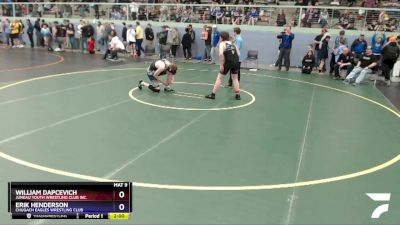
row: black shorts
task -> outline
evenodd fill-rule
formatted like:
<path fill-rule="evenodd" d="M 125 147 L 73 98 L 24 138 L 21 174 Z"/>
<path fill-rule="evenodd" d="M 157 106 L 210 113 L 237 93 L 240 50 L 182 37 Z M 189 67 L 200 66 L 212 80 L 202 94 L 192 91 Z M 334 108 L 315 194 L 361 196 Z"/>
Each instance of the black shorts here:
<path fill-rule="evenodd" d="M 223 75 L 229 74 L 227 73 L 230 72 L 232 74 L 238 74 L 240 69 L 240 67 L 239 63 L 233 64 L 235 63 L 225 63 L 224 66 L 224 70 L 219 72 Z"/>
<path fill-rule="evenodd" d="M 19 33 L 15 34 L 10 34 L 10 38 L 15 39 L 19 38 Z"/>
<path fill-rule="evenodd" d="M 131 45 L 135 45 L 136 42 L 132 42 L 130 40 L 128 44 Z"/>

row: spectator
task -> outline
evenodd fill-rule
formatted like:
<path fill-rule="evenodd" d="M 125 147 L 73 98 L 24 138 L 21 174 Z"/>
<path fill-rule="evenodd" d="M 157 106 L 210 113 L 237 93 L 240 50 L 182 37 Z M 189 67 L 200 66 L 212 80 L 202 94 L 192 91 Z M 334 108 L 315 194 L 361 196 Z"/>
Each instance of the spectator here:
<path fill-rule="evenodd" d="M 322 39 L 321 38 L 320 47 L 319 55 L 318 57 L 320 61 L 319 68 L 319 72 L 320 74 L 325 72 L 326 71 L 326 67 L 325 65 L 328 58 L 329 52 L 329 46 L 330 36 L 328 35 L 324 35 Z"/>
<path fill-rule="evenodd" d="M 34 24 L 36 39 L 36 46 L 40 46 L 44 47 L 44 43 L 43 38 L 41 34 L 41 29 L 40 18 L 37 18 Z"/>
<path fill-rule="evenodd" d="M 284 32 L 283 32 L 276 37 L 279 39 L 281 39 L 281 48 L 279 53 L 278 62 L 278 70 L 281 70 L 282 64 L 282 60 L 284 60 L 285 68 L 286 66 L 286 71 L 289 71 L 290 63 L 290 54 L 292 46 L 292 41 L 294 40 L 295 36 L 291 31 L 291 27 L 287 27 Z"/>
<path fill-rule="evenodd" d="M 334 67 L 334 75 L 333 79 L 340 79 L 340 71 L 342 70 L 346 70 L 346 76 L 353 70 L 355 62 L 354 60 L 354 56 L 350 51 L 348 48 L 344 48 L 343 53 L 340 54 Z"/>
<path fill-rule="evenodd" d="M 240 73 L 241 63 L 243 60 L 245 54 L 244 51 L 244 47 L 243 40 L 241 36 L 241 30 L 239 27 L 235 27 L 234 30 L 234 44 L 239 52 L 239 59 L 237 67 L 238 69 L 238 80 L 240 83 Z M 232 72 L 231 75 L 229 79 L 228 86 L 232 86 Z"/>
<path fill-rule="evenodd" d="M 233 9 L 232 12 L 232 25 L 240 25 L 241 23 L 241 15 L 240 15 L 241 13 L 239 8 L 237 7 Z"/>
<path fill-rule="evenodd" d="M 67 33 L 68 38 L 71 49 L 75 49 L 77 48 L 76 44 L 75 33 L 75 29 L 73 23 L 69 23 L 67 29 L 66 33 Z"/>
<path fill-rule="evenodd" d="M 10 40 L 11 38 L 11 46 L 14 47 L 19 47 L 19 48 L 23 47 L 22 43 L 17 43 L 13 42 L 16 40 L 19 40 L 19 37 L 20 31 L 22 28 L 19 21 L 16 19 L 11 23 L 10 27 L 11 31 Z M 15 45 L 13 44 L 15 43 Z"/>
<path fill-rule="evenodd" d="M 360 58 L 361 55 L 365 52 L 368 45 L 367 40 L 366 42 L 364 33 L 361 33 L 359 37 L 359 38 L 354 40 L 351 46 L 351 50 L 354 55 L 355 53 L 356 58 Z"/>
<path fill-rule="evenodd" d="M 133 58 L 137 55 L 136 52 L 136 32 L 132 25 L 130 24 L 129 23 L 127 31 L 127 35 L 126 39 L 128 43 L 128 47 L 129 45 L 131 50 L 131 55 Z"/>
<path fill-rule="evenodd" d="M 146 28 L 145 30 L 146 46 L 153 46 L 154 34 L 153 30 L 150 23 L 148 23 Z"/>
<path fill-rule="evenodd" d="M 89 38 L 88 45 L 88 52 L 91 54 L 95 54 L 95 49 L 96 51 L 95 46 L 95 42 L 96 42 L 93 36 Z"/>
<path fill-rule="evenodd" d="M 25 43 L 23 39 L 23 35 L 25 26 L 24 25 L 21 19 L 19 21 L 18 19 L 19 27 L 19 32 L 18 39 L 20 44 L 21 45 L 17 46 L 21 48 L 24 47 Z"/>
<path fill-rule="evenodd" d="M 220 38 L 220 34 L 218 30 L 216 25 L 213 25 L 212 28 L 212 34 L 211 38 L 212 43 L 211 52 L 211 61 L 214 65 L 216 61 L 217 52 L 218 48 L 218 46 Z"/>
<path fill-rule="evenodd" d="M 357 86 L 363 81 L 366 76 L 367 75 L 372 73 L 376 68 L 377 64 L 377 60 L 376 56 L 372 54 L 372 50 L 371 46 L 368 46 L 365 52 L 361 55 L 359 60 L 356 66 L 355 67 L 346 78 L 343 83 L 352 83 L 353 86 Z M 354 82 L 353 80 L 357 75 L 357 77 Z"/>
<path fill-rule="evenodd" d="M 253 7 L 251 10 L 249 18 L 248 25 L 252 24 L 250 25 L 254 26 L 255 24 L 258 20 L 258 16 L 259 16 L 257 11 L 256 8 Z"/>
<path fill-rule="evenodd" d="M 371 24 L 367 25 L 368 32 L 369 31 L 378 31 L 380 28 L 380 24 L 379 26 L 376 20 L 372 20 Z"/>
<path fill-rule="evenodd" d="M 44 40 L 44 43 L 45 47 L 49 50 L 47 51 L 52 51 L 51 42 L 50 44 L 51 32 L 48 24 L 44 23 L 42 23 L 41 34 Z"/>
<path fill-rule="evenodd" d="M 9 47 L 10 43 L 10 39 L 11 29 L 11 25 L 9 19 L 5 19 L 5 20 L 2 24 L 2 29 L 4 36 L 5 42 Z"/>
<path fill-rule="evenodd" d="M 381 52 L 382 54 L 382 75 L 384 76 L 386 84 L 389 86 L 390 84 L 390 73 L 400 54 L 400 50 L 399 47 L 396 42 L 397 41 L 395 36 L 390 36 L 389 39 L 388 43 L 383 47 Z"/>
<path fill-rule="evenodd" d="M 302 73 L 305 74 L 311 74 L 313 68 L 315 64 L 315 58 L 312 49 L 310 49 L 306 52 L 308 53 L 303 57 L 302 64 Z"/>
<path fill-rule="evenodd" d="M 83 20 L 83 25 L 81 29 L 82 29 L 81 38 L 81 46 L 82 52 L 86 51 L 88 48 L 88 38 L 92 37 L 94 34 L 94 30 L 92 26 L 88 22 L 84 21 Z"/>
<path fill-rule="evenodd" d="M 309 7 L 308 7 L 302 15 L 301 21 L 302 25 L 302 27 L 309 27 L 309 28 L 311 27 L 311 23 L 313 12 L 313 8 Z"/>
<path fill-rule="evenodd" d="M 182 43 L 181 41 L 183 48 L 183 53 L 186 60 L 191 60 L 191 49 L 192 41 L 190 33 L 189 28 L 185 28 L 185 33 L 182 38 Z"/>
<path fill-rule="evenodd" d="M 29 19 L 27 19 L 27 32 L 30 42 L 31 48 L 34 48 L 34 42 L 33 38 L 34 30 L 35 29 L 33 25 Z"/>
<path fill-rule="evenodd" d="M 208 26 L 206 25 L 204 25 L 202 34 L 201 39 L 204 40 L 205 46 L 203 57 L 203 60 L 206 61 L 211 61 L 211 32 Z"/>
<path fill-rule="evenodd" d="M 107 43 L 105 39 L 107 39 L 107 36 L 106 36 L 104 24 L 102 24 L 99 20 L 97 23 L 96 35 L 97 39 L 97 51 L 101 51 L 101 48 Z"/>
<path fill-rule="evenodd" d="M 179 32 L 177 28 L 171 28 L 173 29 L 169 29 L 167 37 L 167 44 L 171 45 L 171 49 L 172 57 L 175 58 L 176 58 L 177 47 L 178 48 L 180 44 L 180 37 Z"/>
<path fill-rule="evenodd" d="M 378 59 L 380 59 L 381 52 L 382 48 L 384 45 L 386 39 L 386 35 L 384 34 L 381 35 L 376 33 L 373 36 L 371 41 L 372 45 L 372 51 L 375 56 L 377 56 Z"/>
<path fill-rule="evenodd" d="M 321 45 L 320 46 L 322 38 L 324 37 L 327 32 L 327 30 L 328 29 L 324 28 L 320 31 L 322 32 L 314 38 L 314 42 L 315 50 L 314 50 L 316 58 L 316 65 L 315 65 L 317 68 L 320 63 L 320 53 L 319 53 Z"/>
<path fill-rule="evenodd" d="M 276 25 L 280 27 L 284 26 L 286 23 L 286 16 L 283 10 L 281 10 L 280 13 L 278 13 L 276 21 Z"/>
<path fill-rule="evenodd" d="M 384 27 L 384 31 L 389 32 L 395 32 L 397 29 L 397 19 L 393 18 L 388 22 L 390 23 L 386 23 Z"/>
<path fill-rule="evenodd" d="M 328 24 L 329 14 L 327 9 L 325 9 L 321 11 L 319 18 L 319 23 L 321 26 L 321 28 L 323 28 L 327 26 Z"/>
<path fill-rule="evenodd" d="M 144 54 L 144 48 L 143 50 L 142 44 L 144 36 L 144 31 L 142 27 L 141 28 L 140 23 L 138 20 L 136 23 L 136 51 L 139 58 L 141 55 L 142 50 Z"/>
<path fill-rule="evenodd" d="M 338 51 L 339 46 L 344 45 L 344 47 L 348 47 L 348 42 L 346 37 L 345 36 L 345 32 L 346 31 L 342 30 L 339 32 L 339 36 L 336 37 L 335 40 L 331 55 L 330 68 L 329 74 L 330 74 L 331 76 L 334 71 L 334 67 L 336 63 L 338 58 L 342 52 L 343 51 Z"/>
<path fill-rule="evenodd" d="M 161 31 L 157 33 L 157 38 L 159 42 L 160 58 L 161 59 L 165 59 L 166 57 L 166 52 L 162 50 L 165 49 L 167 44 L 168 30 L 168 26 L 161 26 L 162 30 Z"/>
<path fill-rule="evenodd" d="M 112 31 L 110 35 L 110 39 L 111 39 L 109 48 L 107 50 L 103 58 L 104 60 L 108 58 L 108 55 L 111 55 L 111 60 L 118 60 L 118 52 L 125 50 L 125 46 L 124 45 L 119 39 L 115 31 Z"/>
<path fill-rule="evenodd" d="M 123 43 L 127 43 L 127 30 L 126 23 L 124 22 L 122 22 L 123 28 L 122 27 L 122 32 L 121 36 L 122 34 L 122 39 Z"/>

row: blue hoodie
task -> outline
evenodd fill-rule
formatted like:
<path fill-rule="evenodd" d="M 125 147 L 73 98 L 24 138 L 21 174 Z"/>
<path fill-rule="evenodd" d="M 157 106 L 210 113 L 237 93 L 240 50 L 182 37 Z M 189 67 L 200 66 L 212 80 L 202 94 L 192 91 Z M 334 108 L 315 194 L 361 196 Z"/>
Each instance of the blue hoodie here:
<path fill-rule="evenodd" d="M 293 33 L 290 33 L 290 35 L 285 34 L 287 33 L 282 33 L 277 36 L 278 39 L 282 39 L 282 41 L 280 45 L 280 48 L 289 49 L 293 48 L 292 47 L 292 42 L 294 38 L 295 37 Z"/>
<path fill-rule="evenodd" d="M 357 54 L 361 54 L 365 52 L 368 45 L 368 43 L 364 40 L 361 41 L 358 37 L 356 40 L 355 39 L 351 46 L 351 51 L 356 53 Z"/>

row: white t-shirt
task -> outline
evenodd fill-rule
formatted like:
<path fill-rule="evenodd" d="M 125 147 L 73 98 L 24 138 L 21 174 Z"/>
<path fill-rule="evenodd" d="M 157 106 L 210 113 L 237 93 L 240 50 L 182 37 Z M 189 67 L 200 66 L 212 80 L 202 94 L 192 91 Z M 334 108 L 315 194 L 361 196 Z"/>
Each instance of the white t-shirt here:
<path fill-rule="evenodd" d="M 136 33 L 134 28 L 131 28 L 127 30 L 127 35 L 126 40 L 129 42 L 136 42 Z"/>
<path fill-rule="evenodd" d="M 110 44 L 111 47 L 120 49 L 124 50 L 125 48 L 124 44 L 119 40 L 118 36 L 116 36 L 112 38 Z"/>

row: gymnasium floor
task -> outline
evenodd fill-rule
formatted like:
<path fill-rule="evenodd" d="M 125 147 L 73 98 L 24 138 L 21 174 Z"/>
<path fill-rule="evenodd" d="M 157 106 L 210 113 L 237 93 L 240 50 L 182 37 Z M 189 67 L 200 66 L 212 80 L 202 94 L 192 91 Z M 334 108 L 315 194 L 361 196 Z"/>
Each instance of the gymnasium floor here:
<path fill-rule="evenodd" d="M 117 224 L 341 224 L 400 224 L 400 165 L 400 114 L 377 88 L 370 85 L 362 85 L 358 89 L 319 75 L 305 76 L 295 72 L 260 71 L 256 72 L 242 71 L 242 101 L 234 100 L 231 88 L 222 88 L 214 101 L 201 98 L 209 93 L 216 76 L 217 66 L 189 63 L 179 63 L 174 94 L 156 94 L 136 88 L 138 80 L 146 79 L 145 71 L 149 61 L 115 64 L 102 61 L 99 56 L 91 56 L 78 53 L 64 53 L 60 56 L 42 51 L 0 49 L 0 202 L 0 224 L 107 224 L 111 221 L 12 221 L 7 212 L 7 181 L 89 181 L 121 180 L 134 182 L 133 218 Z M 390 202 L 374 202 L 365 193 L 391 193 Z M 389 210 L 378 219 L 370 219 L 373 210 L 383 203 L 389 203 Z"/>

